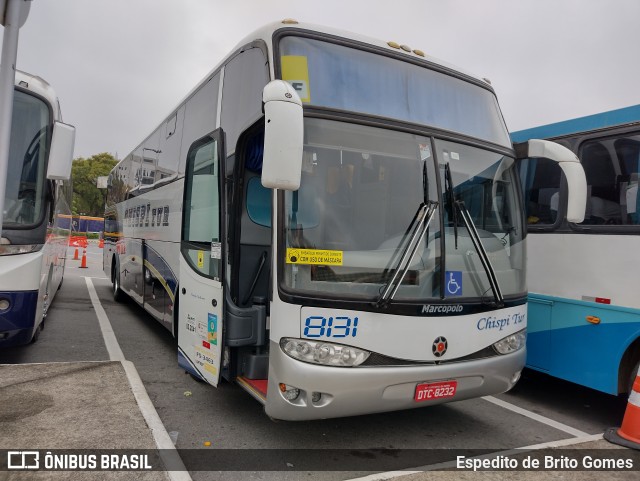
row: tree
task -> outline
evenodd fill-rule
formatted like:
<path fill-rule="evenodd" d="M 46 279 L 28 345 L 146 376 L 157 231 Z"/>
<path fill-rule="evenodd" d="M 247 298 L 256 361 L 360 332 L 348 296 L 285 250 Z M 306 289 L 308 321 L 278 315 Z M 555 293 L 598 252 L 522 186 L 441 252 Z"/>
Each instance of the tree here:
<path fill-rule="evenodd" d="M 104 215 L 104 205 L 105 193 L 102 189 L 98 189 L 96 185 L 97 178 L 101 176 L 107 176 L 118 162 L 110 153 L 100 153 L 86 159 L 81 157 L 74 160 L 72 166 L 72 180 L 73 190 L 72 213 L 76 215 L 84 214 L 85 215 L 101 217 Z"/>

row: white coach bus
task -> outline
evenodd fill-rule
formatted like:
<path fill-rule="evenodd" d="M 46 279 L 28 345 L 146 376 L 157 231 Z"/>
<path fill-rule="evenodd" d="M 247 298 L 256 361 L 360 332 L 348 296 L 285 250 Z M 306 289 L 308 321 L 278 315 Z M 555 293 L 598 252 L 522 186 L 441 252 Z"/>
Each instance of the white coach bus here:
<path fill-rule="evenodd" d="M 180 366 L 215 386 L 223 379 L 236 382 L 261 402 L 270 417 L 289 420 L 328 418 L 419 407 L 507 391 L 517 381 L 525 361 L 526 314 L 525 229 L 514 151 L 490 83 L 455 69 L 403 44 L 377 41 L 326 28 L 286 21 L 266 26 L 241 42 L 138 147 L 115 167 L 110 176 L 107 200 L 104 269 L 111 278 L 116 300 L 126 293 L 177 336 Z M 549 143 L 531 140 L 522 155 L 551 157 L 566 171 L 574 201 L 568 214 L 579 220 L 585 194 L 584 175 L 573 153 Z"/>
<path fill-rule="evenodd" d="M 0 348 L 24 344 L 37 339 L 44 319 L 63 278 L 69 229 L 61 224 L 64 215 L 70 215 L 71 193 L 70 177 L 74 143 L 75 129 L 61 122 L 61 112 L 57 96 L 50 85 L 39 77 L 16 71 L 7 178 L 0 181 L 6 182 L 2 231 L 0 242 Z"/>

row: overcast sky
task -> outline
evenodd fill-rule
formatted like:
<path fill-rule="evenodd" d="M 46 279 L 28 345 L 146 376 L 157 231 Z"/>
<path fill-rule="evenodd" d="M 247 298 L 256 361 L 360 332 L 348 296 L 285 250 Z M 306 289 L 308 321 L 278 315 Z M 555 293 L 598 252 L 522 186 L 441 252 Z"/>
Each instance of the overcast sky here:
<path fill-rule="evenodd" d="M 289 17 L 305 22 L 321 24 L 411 46 L 492 81 L 508 126 L 511 131 L 640 103 L 640 0 L 257 0 L 33 0 L 27 24 L 20 30 L 17 68 L 47 79 L 59 95 L 65 121 L 77 127 L 75 156 L 87 157 L 104 151 L 123 157 L 147 136 L 192 88 L 247 34 L 267 23 Z"/>

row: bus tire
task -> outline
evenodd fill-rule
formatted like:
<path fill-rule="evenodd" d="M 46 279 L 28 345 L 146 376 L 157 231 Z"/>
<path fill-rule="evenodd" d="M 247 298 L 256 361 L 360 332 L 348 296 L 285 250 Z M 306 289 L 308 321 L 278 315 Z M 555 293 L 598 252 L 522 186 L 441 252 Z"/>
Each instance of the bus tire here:
<path fill-rule="evenodd" d="M 634 368 L 632 369 L 628 380 L 627 387 L 627 394 L 631 394 L 635 380 L 640 373 L 640 358 L 636 363 Z"/>
<path fill-rule="evenodd" d="M 178 343 L 178 327 L 179 305 L 179 286 L 177 286 L 175 291 L 173 309 L 173 327 L 172 325 L 173 335 L 176 343 Z"/>
<path fill-rule="evenodd" d="M 114 301 L 119 302 L 123 302 L 125 295 L 121 288 L 120 277 L 119 263 L 115 257 L 112 263 L 112 283 L 113 289 L 112 289 Z"/>

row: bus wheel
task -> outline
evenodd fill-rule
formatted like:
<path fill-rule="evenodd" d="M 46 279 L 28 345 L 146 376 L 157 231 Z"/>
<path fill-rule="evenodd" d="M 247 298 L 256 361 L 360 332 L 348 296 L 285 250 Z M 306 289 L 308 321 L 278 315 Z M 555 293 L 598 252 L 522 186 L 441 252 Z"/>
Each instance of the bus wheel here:
<path fill-rule="evenodd" d="M 113 293 L 113 297 L 116 302 L 124 302 L 124 293 L 121 289 L 120 277 L 120 273 L 119 266 L 117 261 L 112 263 L 112 273 Z"/>
<path fill-rule="evenodd" d="M 633 390 L 633 385 L 635 381 L 635 380 L 640 373 L 640 359 L 639 359 L 636 364 L 634 368 L 631 371 L 628 382 L 627 387 L 627 394 L 629 394 L 630 395 Z"/>

